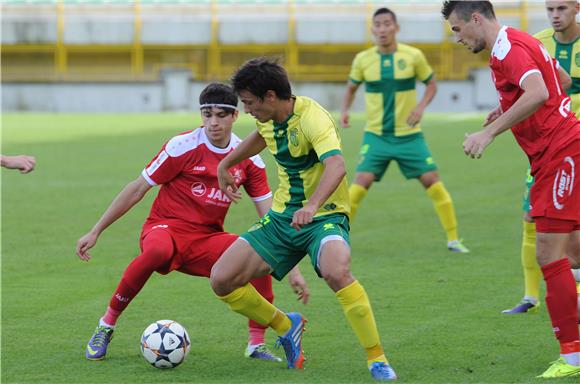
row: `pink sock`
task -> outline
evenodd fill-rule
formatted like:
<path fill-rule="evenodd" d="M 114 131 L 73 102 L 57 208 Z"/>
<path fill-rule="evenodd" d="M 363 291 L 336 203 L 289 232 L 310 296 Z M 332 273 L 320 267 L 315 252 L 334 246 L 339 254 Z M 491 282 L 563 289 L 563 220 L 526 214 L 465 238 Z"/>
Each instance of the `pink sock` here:
<path fill-rule="evenodd" d="M 266 329 L 265 328 L 251 327 L 249 329 L 249 344 L 252 345 L 256 345 L 263 344 L 265 343 L 265 339 L 264 337 Z"/>
<path fill-rule="evenodd" d="M 108 325 L 113 326 L 115 326 L 118 318 L 122 312 L 123 311 L 118 311 L 114 309 L 109 306 L 106 312 L 102 318 L 102 321 Z"/>

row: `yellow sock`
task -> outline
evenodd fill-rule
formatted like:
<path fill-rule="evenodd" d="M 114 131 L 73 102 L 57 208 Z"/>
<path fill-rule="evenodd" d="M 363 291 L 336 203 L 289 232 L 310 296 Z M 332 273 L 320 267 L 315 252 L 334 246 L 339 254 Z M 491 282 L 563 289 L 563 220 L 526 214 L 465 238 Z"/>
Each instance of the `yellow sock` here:
<path fill-rule="evenodd" d="M 267 325 L 274 329 L 279 336 L 284 335 L 291 327 L 291 321 L 283 312 L 279 310 L 258 293 L 254 287 L 249 283 L 242 287 L 237 289 L 225 296 L 218 296 L 219 299 L 227 304 L 232 311 L 239 313 L 263 325 Z"/>
<path fill-rule="evenodd" d="M 388 363 L 381 345 L 372 309 L 365 291 L 358 281 L 354 282 L 336 293 L 338 300 L 342 307 L 344 312 L 360 343 L 366 349 L 369 364 L 376 361 L 381 361 Z"/>
<path fill-rule="evenodd" d="M 358 210 L 359 205 L 362 200 L 367 194 L 368 190 L 362 186 L 357 184 L 352 184 L 349 189 L 349 193 L 351 210 L 350 219 L 352 223 L 356 214 Z"/>
<path fill-rule="evenodd" d="M 432 201 L 437 214 L 443 227 L 446 232 L 448 242 L 449 241 L 458 240 L 457 227 L 457 221 L 452 200 L 450 195 L 441 181 L 438 181 L 429 187 L 426 191 Z"/>
<path fill-rule="evenodd" d="M 536 230 L 535 223 L 530 223 L 523 220 L 523 234 L 521 252 L 521 259 L 523 268 L 525 285 L 525 297 L 532 297 L 538 300 L 539 298 L 540 283 L 542 279 L 542 273 L 536 258 Z"/>

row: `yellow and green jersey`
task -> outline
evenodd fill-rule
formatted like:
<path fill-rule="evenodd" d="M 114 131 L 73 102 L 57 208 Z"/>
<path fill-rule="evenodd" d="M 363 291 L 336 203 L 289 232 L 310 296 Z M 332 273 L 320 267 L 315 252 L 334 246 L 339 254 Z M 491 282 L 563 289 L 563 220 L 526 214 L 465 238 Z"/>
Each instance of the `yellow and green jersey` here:
<path fill-rule="evenodd" d="M 381 136 L 392 136 L 397 137 L 411 135 L 421 131 L 419 123 L 414 127 L 409 126 L 406 121 L 410 113 L 417 106 L 416 80 L 426 83 L 432 78 L 433 72 L 424 55 L 419 49 L 403 44 L 397 44 L 396 50 L 389 54 L 382 54 L 376 46 L 361 52 L 354 59 L 349 77 L 350 81 L 356 84 L 364 83 L 366 107 L 367 124 L 365 130 Z"/>
<path fill-rule="evenodd" d="M 534 37 L 541 41 L 552 57 L 556 58 L 561 66 L 570 76 L 572 80 L 572 86 L 566 91 L 571 98 L 572 110 L 580 119 L 580 37 L 567 44 L 564 44 L 557 41 L 555 37 L 553 28 L 548 28 L 534 35 Z"/>
<path fill-rule="evenodd" d="M 322 162 L 326 158 L 341 153 L 341 143 L 336 124 L 328 112 L 312 99 L 305 97 L 296 97 L 293 112 L 281 125 L 271 121 L 264 123 L 257 122 L 258 132 L 264 139 L 270 152 L 274 155 L 278 168 L 279 186 L 274 195 L 272 211 L 291 216 L 306 203 L 317 187 L 324 169 Z M 350 207 L 347 181 L 344 177 L 337 189 L 319 209 L 315 217 L 332 213 L 339 213 L 350 214 Z"/>

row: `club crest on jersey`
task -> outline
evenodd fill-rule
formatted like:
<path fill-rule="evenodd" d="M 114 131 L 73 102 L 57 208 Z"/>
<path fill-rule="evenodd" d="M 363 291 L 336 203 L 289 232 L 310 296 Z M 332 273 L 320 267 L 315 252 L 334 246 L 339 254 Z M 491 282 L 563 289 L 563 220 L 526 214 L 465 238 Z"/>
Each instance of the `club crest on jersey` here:
<path fill-rule="evenodd" d="M 201 196 L 205 195 L 207 188 L 204 183 L 200 182 L 194 182 L 191 187 L 191 191 L 194 196 Z"/>
<path fill-rule="evenodd" d="M 564 208 L 566 199 L 572 195 L 574 185 L 575 171 L 575 164 L 573 160 L 570 156 L 564 157 L 564 163 L 558 171 L 554 179 L 552 194 L 554 207 L 559 210 Z"/>
<path fill-rule="evenodd" d="M 297 146 L 299 145 L 298 135 L 298 131 L 296 128 L 292 128 L 290 131 L 289 140 L 292 144 L 292 145 Z"/>
<path fill-rule="evenodd" d="M 242 173 L 241 169 L 237 168 L 233 168 L 230 173 L 234 179 L 235 184 L 239 186 L 241 184 L 242 180 Z"/>
<path fill-rule="evenodd" d="M 404 59 L 399 59 L 397 63 L 398 67 L 400 70 L 404 70 L 407 66 L 407 65 Z"/>

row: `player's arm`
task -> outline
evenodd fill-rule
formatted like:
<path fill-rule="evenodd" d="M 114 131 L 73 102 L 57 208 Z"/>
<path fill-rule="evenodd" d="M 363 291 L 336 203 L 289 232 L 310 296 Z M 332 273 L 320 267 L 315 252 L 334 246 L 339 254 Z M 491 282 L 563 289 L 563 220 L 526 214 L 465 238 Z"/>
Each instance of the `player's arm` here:
<path fill-rule="evenodd" d="M 291 225 L 295 229 L 300 230 L 302 226 L 309 224 L 313 219 L 313 217 L 320 207 L 330 196 L 337 188 L 346 174 L 346 170 L 344 160 L 342 154 L 338 154 L 327 157 L 323 160 L 324 170 L 322 174 L 318 185 L 314 192 L 310 197 L 304 207 L 298 210 L 294 213 Z"/>
<path fill-rule="evenodd" d="M 115 198 L 101 217 L 89 232 L 80 238 L 77 243 L 76 250 L 76 254 L 83 260 L 88 261 L 91 257 L 87 251 L 95 245 L 100 234 L 109 226 L 121 217 L 143 198 L 146 193 L 153 187 L 140 175 L 137 179 L 127 184 L 119 194 Z"/>
<path fill-rule="evenodd" d="M 263 217 L 266 213 L 268 213 L 271 207 L 272 203 L 272 197 L 271 197 L 266 198 L 266 199 L 258 201 L 254 201 L 254 204 L 259 216 L 259 217 Z"/>
<path fill-rule="evenodd" d="M 480 158 L 486 147 L 492 142 L 495 137 L 511 128 L 513 126 L 535 113 L 549 98 L 549 93 L 545 83 L 540 73 L 532 73 L 523 80 L 521 87 L 524 91 L 522 95 L 513 105 L 510 109 L 502 114 L 484 129 L 473 134 L 467 134 L 463 144 L 465 154 L 474 158 Z"/>
<path fill-rule="evenodd" d="M 9 169 L 18 169 L 21 173 L 25 174 L 30 172 L 34 170 L 36 164 L 36 160 L 34 157 L 25 155 L 10 156 L 0 155 L 0 166 Z"/>
<path fill-rule="evenodd" d="M 572 85 L 572 80 L 570 76 L 562 67 L 558 65 L 558 70 L 560 81 L 564 90 L 567 91 Z"/>
<path fill-rule="evenodd" d="M 301 300 L 305 305 L 309 302 L 310 292 L 305 279 L 301 273 L 298 264 L 288 273 L 288 281 L 290 285 L 294 292 L 297 296 L 299 301 Z"/>
<path fill-rule="evenodd" d="M 266 147 L 266 143 L 262 136 L 256 130 L 251 133 L 231 152 L 218 164 L 217 175 L 220 189 L 234 202 L 236 202 L 241 198 L 241 194 L 236 185 L 233 176 L 229 173 L 229 169 L 244 160 L 258 154 Z"/>
<path fill-rule="evenodd" d="M 349 121 L 349 110 L 355 98 L 356 92 L 361 83 L 356 83 L 349 79 L 347 83 L 344 95 L 343 100 L 341 111 L 341 116 L 340 121 L 342 126 L 346 128 L 350 126 Z"/>
<path fill-rule="evenodd" d="M 407 124 L 412 127 L 419 123 L 426 108 L 430 103 L 433 99 L 437 91 L 437 86 L 434 75 L 426 84 L 426 88 L 422 98 L 415 108 L 412 110 L 407 119 Z"/>

